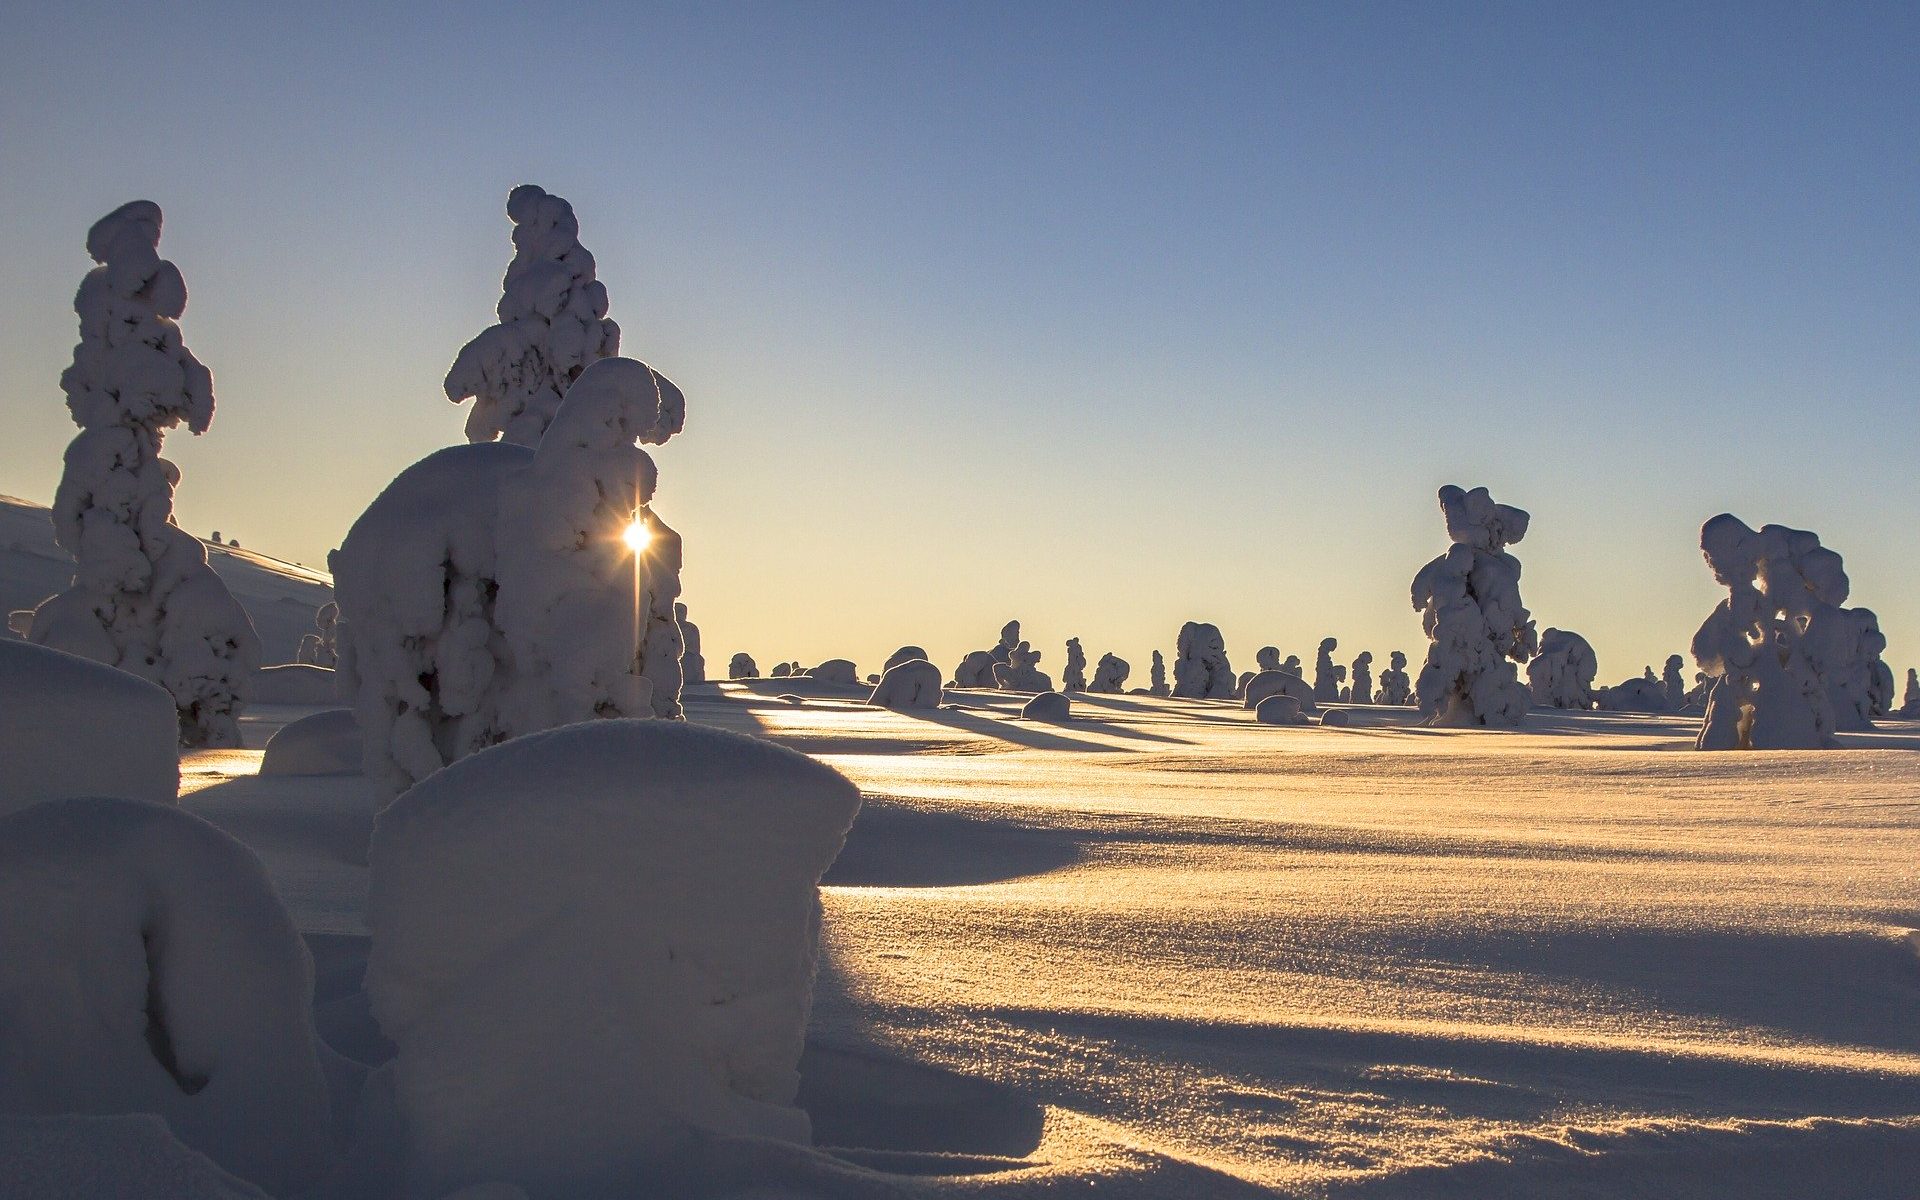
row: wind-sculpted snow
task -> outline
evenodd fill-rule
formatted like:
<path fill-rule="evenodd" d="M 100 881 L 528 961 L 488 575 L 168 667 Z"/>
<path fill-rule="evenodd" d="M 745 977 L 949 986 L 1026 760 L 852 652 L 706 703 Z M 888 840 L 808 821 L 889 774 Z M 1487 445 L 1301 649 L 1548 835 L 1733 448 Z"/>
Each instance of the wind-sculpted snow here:
<path fill-rule="evenodd" d="M 1541 634 L 1538 654 L 1526 665 L 1529 685 L 1535 703 L 1547 707 L 1580 710 L 1593 708 L 1595 699 L 1594 686 L 1597 669 L 1597 659 L 1590 644 L 1579 633 L 1550 627 Z"/>
<path fill-rule="evenodd" d="M 381 814 L 373 836 L 367 993 L 382 1029 L 397 1047 L 394 1094 L 409 1133 L 409 1179 L 418 1194 L 437 1196 L 468 1184 L 510 1180 L 541 1196 L 609 1193 L 710 1134 L 748 1134 L 806 1143 L 809 1118 L 795 1104 L 822 915 L 816 882 L 838 853 L 860 802 L 858 790 L 835 771 L 761 740 L 676 722 L 604 720 L 515 739 L 457 763 L 399 798 Z"/>
<path fill-rule="evenodd" d="M 253 853 L 228 835 L 175 807 L 128 800 L 83 798 L 45 802 L 0 819 L 0 953 L 0 1114 L 153 1113 L 165 1118 L 176 1136 L 229 1170 L 273 1191 L 290 1191 L 315 1182 L 331 1162 L 331 1114 L 311 1009 L 313 973 L 309 954 Z"/>
<path fill-rule="evenodd" d="M 163 689 L 134 675 L 60 651 L 7 639 L 0 641 L 0 814 L 50 799 L 105 795 L 171 805 L 178 789 L 178 724 L 172 699 Z"/>
<path fill-rule="evenodd" d="M 1810 532 L 1769 524 L 1756 531 L 1728 513 L 1706 521 L 1701 530 L 1702 553 L 1716 580 L 1730 592 L 1695 634 L 1692 649 L 1695 661 L 1713 680 L 1698 743 L 1700 749 L 1817 749 L 1834 747 L 1836 731 L 1870 729 L 1875 692 L 1891 696 L 1891 678 L 1879 656 L 1886 643 L 1870 610 L 1842 608 L 1851 588 L 1840 557 Z"/>
<path fill-rule="evenodd" d="M 1484 486 L 1468 491 L 1449 484 L 1439 490 L 1439 500 L 1451 546 L 1447 553 L 1429 562 L 1412 581 L 1412 606 L 1419 611 L 1430 646 L 1415 689 L 1419 707 L 1430 725 L 1520 725 L 1532 703 L 1528 688 L 1519 682 L 1515 666 L 1531 657 L 1538 649 L 1534 625 L 1519 596 L 1520 564 L 1504 547 L 1522 539 L 1527 531 L 1528 513 L 1493 501 Z"/>
<path fill-rule="evenodd" d="M 87 234 L 87 251 L 98 265 L 84 277 L 74 299 L 81 339 L 60 382 L 72 417 L 82 431 L 69 445 L 52 512 L 56 540 L 77 562 L 71 587 L 37 607 L 29 640 L 126 670 L 163 686 L 176 700 L 181 745 L 226 747 L 240 745 L 238 720 L 261 649 L 250 619 L 209 566 L 203 543 L 172 524 L 173 496 L 180 471 L 160 455 L 165 432 L 184 422 L 196 436 L 209 428 L 215 411 L 211 374 L 185 346 L 177 323 L 188 296 L 178 268 L 158 255 L 162 213 L 152 202 L 134 201 L 100 219 Z"/>
<path fill-rule="evenodd" d="M 1177 637 L 1173 695 L 1188 698 L 1231 699 L 1237 682 L 1226 653 L 1223 636 L 1217 626 L 1209 623 L 1186 622 Z"/>
<path fill-rule="evenodd" d="M 1006 662 L 996 664 L 993 669 L 994 686 L 999 690 L 1025 692 L 1046 692 L 1052 690 L 1052 680 L 1036 666 L 1043 656 L 1041 652 L 1032 648 L 1029 643 L 1022 641 L 1009 650 Z"/>
<path fill-rule="evenodd" d="M 1062 692 L 1079 692 L 1088 690 L 1086 675 L 1086 657 L 1079 638 L 1069 638 L 1066 644 L 1066 662 L 1062 678 Z"/>
<path fill-rule="evenodd" d="M 442 449 L 401 473 L 355 523 L 332 560 L 344 631 L 343 677 L 367 741 L 367 772 L 395 794 L 448 763 L 508 737 L 598 717 L 678 717 L 683 647 L 673 604 L 679 592 L 680 538 L 651 509 L 657 473 L 653 459 L 637 445 L 663 442 L 681 427 L 685 406 L 674 386 L 642 362 L 612 357 L 581 373 L 537 451 L 502 442 Z M 630 524 L 643 525 L 651 536 L 638 552 L 623 539 Z"/>
<path fill-rule="evenodd" d="M 1095 673 L 1088 690 L 1095 693 L 1110 694 L 1120 694 L 1126 690 L 1125 685 L 1130 673 L 1130 663 L 1111 653 L 1103 653 L 1095 668 Z"/>
<path fill-rule="evenodd" d="M 920 657 L 889 664 L 868 700 L 874 705 L 895 709 L 936 709 L 942 702 L 942 684 L 939 669 Z"/>
<path fill-rule="evenodd" d="M 486 442 L 497 438 L 527 447 L 538 446 L 574 381 L 592 363 L 619 354 L 620 327 L 609 318 L 606 288 L 596 280 L 594 257 L 578 242 L 579 224 L 568 202 L 533 185 L 522 185 L 509 192 L 507 209 L 515 252 L 504 276 L 496 323 L 462 347 L 446 377 L 444 391 L 453 402 L 475 401 L 465 426 L 469 441 Z"/>

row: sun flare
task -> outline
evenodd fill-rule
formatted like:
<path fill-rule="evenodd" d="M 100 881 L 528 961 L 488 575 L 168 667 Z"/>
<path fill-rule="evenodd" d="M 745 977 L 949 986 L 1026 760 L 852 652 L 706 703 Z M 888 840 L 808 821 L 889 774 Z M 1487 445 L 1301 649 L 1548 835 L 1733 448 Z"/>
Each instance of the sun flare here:
<path fill-rule="evenodd" d="M 636 554 L 644 552 L 653 538 L 653 532 L 650 525 L 643 519 L 635 518 L 622 532 L 622 540 Z"/>

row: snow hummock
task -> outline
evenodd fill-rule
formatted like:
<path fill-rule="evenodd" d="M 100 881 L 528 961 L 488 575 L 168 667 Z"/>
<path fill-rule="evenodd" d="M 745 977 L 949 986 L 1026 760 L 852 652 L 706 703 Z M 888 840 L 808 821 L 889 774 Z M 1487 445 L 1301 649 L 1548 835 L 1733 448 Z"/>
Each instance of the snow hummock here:
<path fill-rule="evenodd" d="M 675 603 L 673 607 L 682 642 L 681 669 L 683 684 L 694 684 L 706 682 L 704 657 L 701 648 L 699 627 L 688 619 L 688 609 L 685 603 Z"/>
<path fill-rule="evenodd" d="M 262 667 L 255 671 L 252 686 L 252 699 L 258 704 L 289 705 L 330 705 L 341 701 L 337 671 L 332 668 L 302 663 Z"/>
<path fill-rule="evenodd" d="M 940 670 L 922 657 L 892 663 L 886 668 L 871 694 L 869 702 L 877 706 L 895 709 L 914 709 L 939 708 L 943 696 Z"/>
<path fill-rule="evenodd" d="M 881 670 L 882 676 L 896 666 L 902 663 L 914 660 L 930 660 L 930 656 L 924 648 L 916 645 L 904 645 L 895 650 L 884 662 Z"/>
<path fill-rule="evenodd" d="M 265 746 L 259 769 L 260 775 L 323 775 L 359 773 L 362 769 L 363 744 L 359 728 L 352 711 L 347 709 L 329 709 L 312 714 L 283 726 L 270 737 Z"/>
<path fill-rule="evenodd" d="M 1085 672 L 1087 660 L 1079 638 L 1069 638 L 1066 644 L 1066 662 L 1062 677 L 1062 691 L 1067 692 L 1088 691 L 1088 686 Z"/>
<path fill-rule="evenodd" d="M 832 769 L 759 739 L 676 722 L 616 720 L 584 723 L 515 739 L 459 761 L 401 796 L 379 816 L 373 836 L 367 992 L 383 1032 L 397 1045 L 394 1090 L 410 1136 L 409 1171 L 415 1192 L 436 1197 L 465 1184 L 509 1180 L 540 1196 L 626 1187 L 619 1194 L 645 1194 L 645 1168 L 704 1131 L 808 1141 L 809 1119 L 794 1105 L 821 919 L 818 879 L 838 853 L 860 803 L 859 790 Z"/>
<path fill-rule="evenodd" d="M 1307 723 L 1302 713 L 1302 703 L 1297 696 L 1276 692 L 1265 695 L 1252 706 L 1256 721 L 1262 724 L 1275 725 L 1297 725 Z"/>
<path fill-rule="evenodd" d="M 79 798 L 49 801 L 0 818 L 0 948 L 0 1114 L 151 1113 L 164 1117 L 177 1137 L 227 1169 L 273 1192 L 311 1184 L 332 1162 L 332 1117 L 312 1014 L 313 968 L 307 951 L 254 853 L 207 822 L 173 807 L 126 799 Z"/>
<path fill-rule="evenodd" d="M 1729 591 L 1693 638 L 1693 658 L 1713 681 L 1698 742 L 1699 749 L 1817 749 L 1835 747 L 1837 729 L 1870 729 L 1873 692 L 1891 693 L 1891 680 L 1879 658 L 1885 644 L 1870 610 L 1842 608 L 1851 588 L 1839 554 L 1821 545 L 1817 534 L 1770 523 L 1756 532 L 1731 514 L 1720 514 L 1702 525 L 1701 552 L 1716 580 Z"/>
<path fill-rule="evenodd" d="M 1277 695 L 1283 695 L 1295 700 L 1298 712 L 1313 713 L 1318 711 L 1314 688 L 1299 675 L 1279 669 L 1257 673 L 1247 684 L 1242 698 L 1243 708 L 1256 711 L 1267 698 Z"/>
<path fill-rule="evenodd" d="M 1550 627 L 1540 635 L 1538 654 L 1526 665 L 1529 687 L 1535 703 L 1545 707 L 1579 710 L 1592 709 L 1595 700 L 1594 683 L 1597 672 L 1597 659 L 1591 645 L 1576 632 Z"/>
<path fill-rule="evenodd" d="M 681 429 L 685 407 L 677 388 L 642 362 L 608 357 L 581 372 L 538 449 L 493 442 L 444 449 L 407 468 L 369 506 L 331 557 L 343 625 L 342 681 L 368 741 L 367 769 L 376 782 L 395 794 L 461 756 L 518 734 L 599 717 L 678 716 L 683 647 L 673 605 L 679 591 L 681 540 L 650 508 L 657 474 L 652 458 L 635 443 L 661 443 Z M 623 537 L 630 524 L 644 525 L 651 538 L 636 552 Z"/>
<path fill-rule="evenodd" d="M 1008 660 L 993 667 L 994 688 L 1005 691 L 1028 692 L 1050 692 L 1053 686 L 1050 677 L 1036 667 L 1043 654 L 1033 649 L 1028 642 L 1022 641 L 1008 650 Z"/>
<path fill-rule="evenodd" d="M 1231 699 L 1237 680 L 1226 655 L 1223 636 L 1217 626 L 1209 623 L 1186 622 L 1177 637 L 1173 695 L 1186 698 Z"/>
<path fill-rule="evenodd" d="M 1095 672 L 1088 690 L 1094 693 L 1109 694 L 1118 694 L 1125 691 L 1125 684 L 1130 674 L 1130 663 L 1111 653 L 1103 653 L 1095 668 Z"/>
<path fill-rule="evenodd" d="M 1412 606 L 1421 613 L 1430 647 L 1415 690 L 1428 724 L 1440 726 L 1488 725 L 1515 726 L 1522 722 L 1532 702 L 1528 689 L 1518 681 L 1515 663 L 1525 662 L 1538 649 L 1535 628 L 1519 594 L 1520 564 L 1504 547 L 1525 537 L 1529 515 L 1516 507 L 1495 503 L 1484 486 L 1468 491 L 1450 484 L 1439 489 L 1439 499 L 1451 547 L 1418 572 L 1412 584 Z"/>
<path fill-rule="evenodd" d="M 475 400 L 465 426 L 469 442 L 504 441 L 529 447 L 538 446 L 573 383 L 590 364 L 619 354 L 620 329 L 608 316 L 607 289 L 596 280 L 594 257 L 580 244 L 577 218 L 568 202 L 533 185 L 522 185 L 509 192 L 506 212 L 513 226 L 514 255 L 507 268 L 497 309 L 498 321 L 462 347 L 446 377 L 443 390 L 453 403 Z"/>
<path fill-rule="evenodd" d="M 760 678 L 760 671 L 754 659 L 746 652 L 736 652 L 729 661 L 728 678 L 732 680 Z"/>
<path fill-rule="evenodd" d="M 844 658 L 833 658 L 820 663 L 804 672 L 807 677 L 826 683 L 842 685 L 857 685 L 860 681 L 856 664 L 852 661 Z"/>
<path fill-rule="evenodd" d="M 177 716 L 173 700 L 162 688 L 136 676 L 74 655 L 10 639 L 0 639 L 0 814 L 57 797 L 107 795 L 171 805 L 179 785 Z"/>
<path fill-rule="evenodd" d="M 1063 722 L 1069 719 L 1071 711 L 1071 699 L 1059 691 L 1045 690 L 1034 696 L 1022 706 L 1020 715 L 1023 719 L 1050 722 Z"/>
<path fill-rule="evenodd" d="M 165 433 L 183 422 L 196 436 L 209 428 L 215 411 L 211 374 L 184 344 L 176 321 L 184 313 L 188 294 L 178 268 L 157 254 L 162 218 L 158 205 L 136 200 L 103 217 L 87 233 L 87 251 L 98 265 L 85 276 L 74 298 L 81 338 L 60 381 L 73 420 L 82 430 L 69 445 L 52 512 L 56 540 L 75 559 L 77 571 L 68 589 L 38 605 L 29 640 L 127 670 L 162 685 L 176 700 L 181 745 L 235 747 L 240 744 L 238 721 L 260 653 L 258 638 L 247 615 L 208 564 L 204 545 L 172 522 L 173 494 L 181 473 L 160 454 Z"/>

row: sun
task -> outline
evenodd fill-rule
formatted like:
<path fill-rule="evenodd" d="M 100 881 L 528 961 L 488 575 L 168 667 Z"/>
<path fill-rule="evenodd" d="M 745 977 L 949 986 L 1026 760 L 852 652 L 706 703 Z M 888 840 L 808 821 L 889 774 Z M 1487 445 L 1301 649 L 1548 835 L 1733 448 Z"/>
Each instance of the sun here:
<path fill-rule="evenodd" d="M 621 536 L 626 545 L 637 554 L 645 552 L 653 537 L 653 529 L 643 518 L 636 517 L 622 532 Z"/>

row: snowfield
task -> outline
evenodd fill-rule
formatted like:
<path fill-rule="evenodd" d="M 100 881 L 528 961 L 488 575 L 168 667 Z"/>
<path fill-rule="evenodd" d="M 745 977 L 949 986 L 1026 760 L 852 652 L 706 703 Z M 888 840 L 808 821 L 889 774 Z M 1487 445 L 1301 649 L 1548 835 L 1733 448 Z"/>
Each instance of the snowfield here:
<path fill-rule="evenodd" d="M 1350 728 L 1260 725 L 1238 702 L 1081 693 L 1061 724 L 1018 719 L 1024 696 L 949 690 L 945 708 L 895 713 L 864 704 L 866 689 L 795 678 L 690 686 L 683 697 L 691 721 L 764 737 L 832 765 L 861 786 L 865 803 L 825 884 L 820 963 L 798 1094 L 817 1148 L 716 1135 L 651 1176 L 661 1195 L 890 1197 L 1094 1194 L 1109 1196 L 1906 1196 L 1920 1178 L 1920 722 L 1889 721 L 1832 751 L 1696 755 L 1697 718 L 1535 710 L 1523 731 L 1420 729 L 1413 709 L 1353 708 Z M 362 993 L 374 787 L 362 776 L 258 776 L 259 748 L 277 727 L 312 710 L 255 706 L 246 713 L 247 749 L 190 752 L 182 762 L 182 804 L 259 852 L 316 958 L 315 1024 L 329 1047 L 371 1068 L 392 1056 Z M 382 1195 L 351 1171 L 323 1196 Z"/>

